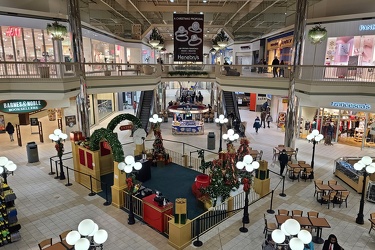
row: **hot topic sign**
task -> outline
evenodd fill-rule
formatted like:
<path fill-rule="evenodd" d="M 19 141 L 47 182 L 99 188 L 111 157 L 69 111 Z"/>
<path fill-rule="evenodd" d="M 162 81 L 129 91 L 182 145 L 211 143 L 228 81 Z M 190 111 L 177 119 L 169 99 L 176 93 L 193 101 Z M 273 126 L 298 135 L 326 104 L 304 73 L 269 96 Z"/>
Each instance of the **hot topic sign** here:
<path fill-rule="evenodd" d="M 204 15 L 200 14 L 173 14 L 174 26 L 174 61 L 196 61 L 203 62 L 203 35 Z"/>
<path fill-rule="evenodd" d="M 0 112 L 9 113 L 19 114 L 22 113 L 29 113 L 31 112 L 40 110 L 46 107 L 47 103 L 45 100 L 6 100 L 0 102 Z"/>

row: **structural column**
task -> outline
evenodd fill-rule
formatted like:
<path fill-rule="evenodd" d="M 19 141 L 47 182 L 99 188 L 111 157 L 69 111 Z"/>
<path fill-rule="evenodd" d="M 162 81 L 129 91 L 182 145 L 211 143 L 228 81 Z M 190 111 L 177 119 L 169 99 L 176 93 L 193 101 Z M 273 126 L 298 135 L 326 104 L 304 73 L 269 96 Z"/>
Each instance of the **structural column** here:
<path fill-rule="evenodd" d="M 85 137 L 90 136 L 89 120 L 88 107 L 88 102 L 86 80 L 84 62 L 84 56 L 82 35 L 82 31 L 80 13 L 79 4 L 79 0 L 68 0 L 68 13 L 70 28 L 72 35 L 72 42 L 73 56 L 75 64 L 75 70 L 76 76 L 78 76 L 80 80 L 80 92 L 76 99 L 78 112 L 79 127 Z"/>
<path fill-rule="evenodd" d="M 285 127 L 285 133 L 284 144 L 290 147 L 294 147 L 295 140 L 296 136 L 296 128 L 297 114 L 296 105 L 295 84 L 295 80 L 300 74 L 300 70 L 302 50 L 303 41 L 305 32 L 307 12 L 308 0 L 297 0 L 296 5 L 297 10 L 295 20 L 293 49 L 292 64 L 292 69 L 290 75 L 289 87 L 288 98 L 288 104 L 287 117 Z"/>

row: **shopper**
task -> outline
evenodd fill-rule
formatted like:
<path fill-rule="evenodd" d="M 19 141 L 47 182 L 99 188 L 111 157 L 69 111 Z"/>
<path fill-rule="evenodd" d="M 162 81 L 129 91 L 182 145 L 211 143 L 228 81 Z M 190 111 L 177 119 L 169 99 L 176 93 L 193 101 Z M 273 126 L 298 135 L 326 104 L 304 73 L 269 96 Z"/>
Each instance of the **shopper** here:
<path fill-rule="evenodd" d="M 266 118 L 267 126 L 269 129 L 270 127 L 270 122 L 273 122 L 273 119 L 271 115 L 269 113 Z"/>
<path fill-rule="evenodd" d="M 254 120 L 253 128 L 255 128 L 256 133 L 258 133 L 258 129 L 262 126 L 261 125 L 259 117 L 256 117 L 255 122 Z"/>
<path fill-rule="evenodd" d="M 137 107 L 137 102 L 135 101 L 133 101 L 133 103 L 134 115 L 136 115 Z"/>
<path fill-rule="evenodd" d="M 279 72 L 279 77 L 284 77 L 284 70 L 285 68 L 284 67 L 280 67 Z M 282 60 L 281 59 L 280 65 L 284 65 L 284 61 Z"/>
<path fill-rule="evenodd" d="M 10 141 L 14 141 L 13 135 L 14 133 L 14 127 L 9 121 L 6 127 L 6 131 L 9 135 L 10 139 Z"/>
<path fill-rule="evenodd" d="M 261 113 L 261 122 L 260 126 L 264 126 L 262 127 L 265 128 L 265 125 L 267 113 L 264 109 Z"/>
<path fill-rule="evenodd" d="M 337 237 L 333 234 L 329 235 L 329 236 L 327 240 L 325 240 L 322 250 L 344 250 L 338 243 Z"/>
<path fill-rule="evenodd" d="M 277 67 L 280 63 L 276 55 L 272 62 L 273 68 L 273 76 L 274 78 L 278 76 L 278 67 Z"/>
<path fill-rule="evenodd" d="M 260 59 L 258 62 L 258 64 L 261 66 L 259 67 L 258 68 L 258 74 L 263 73 L 263 59 Z"/>
<path fill-rule="evenodd" d="M 314 245 L 312 241 L 309 243 L 304 245 L 304 249 L 302 250 L 314 250 Z"/>
<path fill-rule="evenodd" d="M 286 164 L 288 163 L 289 158 L 287 154 L 285 149 L 283 149 L 278 158 L 280 165 L 280 177 L 282 178 Z"/>

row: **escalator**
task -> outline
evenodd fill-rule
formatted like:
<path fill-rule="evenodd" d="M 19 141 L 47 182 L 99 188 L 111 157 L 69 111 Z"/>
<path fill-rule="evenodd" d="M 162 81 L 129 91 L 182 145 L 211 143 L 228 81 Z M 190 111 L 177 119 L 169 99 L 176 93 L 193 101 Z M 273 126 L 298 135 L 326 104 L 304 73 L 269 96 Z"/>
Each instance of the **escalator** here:
<path fill-rule="evenodd" d="M 235 129 L 235 133 L 237 133 L 241 136 L 245 135 L 244 134 L 244 128 L 242 128 L 240 115 L 238 107 L 237 100 L 235 93 L 236 92 L 222 91 L 223 99 L 222 97 L 223 102 L 223 106 L 224 116 L 226 116 L 229 121 L 227 125 L 229 129 L 230 128 Z"/>
<path fill-rule="evenodd" d="M 151 117 L 153 110 L 154 105 L 153 104 L 154 94 L 154 90 L 150 90 L 146 91 L 142 91 L 141 94 L 137 112 L 137 116 L 141 121 L 142 125 L 142 129 L 143 127 L 147 133 L 148 129 L 149 119 Z"/>

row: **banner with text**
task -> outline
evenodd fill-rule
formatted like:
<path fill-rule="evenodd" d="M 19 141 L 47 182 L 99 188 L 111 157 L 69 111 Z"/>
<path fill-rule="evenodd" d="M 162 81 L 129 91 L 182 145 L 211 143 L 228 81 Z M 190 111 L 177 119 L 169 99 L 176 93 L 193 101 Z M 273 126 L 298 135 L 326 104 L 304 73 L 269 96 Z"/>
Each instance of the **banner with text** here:
<path fill-rule="evenodd" d="M 174 26 L 174 61 L 196 61 L 203 62 L 203 36 L 204 14 L 173 14 Z"/>

